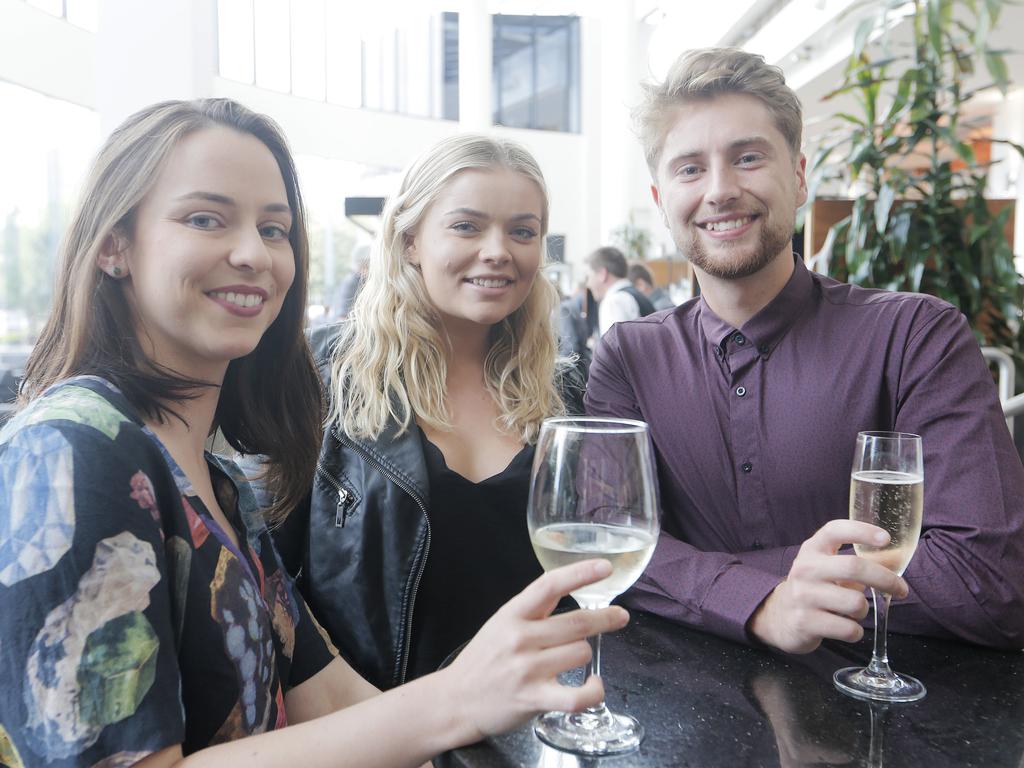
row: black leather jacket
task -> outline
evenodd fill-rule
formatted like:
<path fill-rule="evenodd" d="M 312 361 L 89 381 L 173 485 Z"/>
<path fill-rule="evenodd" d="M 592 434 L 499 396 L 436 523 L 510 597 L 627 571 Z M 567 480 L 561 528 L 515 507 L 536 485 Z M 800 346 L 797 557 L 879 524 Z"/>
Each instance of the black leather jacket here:
<path fill-rule="evenodd" d="M 417 589 L 430 551 L 429 490 L 426 465 L 418 433 L 414 428 L 397 437 L 398 425 L 391 425 L 375 440 L 353 440 L 333 426 L 325 430 L 309 504 L 293 512 L 274 535 L 288 570 L 297 577 L 298 584 L 311 609 L 353 669 L 377 687 L 387 690 L 406 681 Z M 330 352 L 341 326 L 335 325 L 315 330 L 310 340 L 325 385 L 330 383 Z M 566 378 L 561 387 L 569 413 L 582 413 L 582 390 L 576 378 Z"/>

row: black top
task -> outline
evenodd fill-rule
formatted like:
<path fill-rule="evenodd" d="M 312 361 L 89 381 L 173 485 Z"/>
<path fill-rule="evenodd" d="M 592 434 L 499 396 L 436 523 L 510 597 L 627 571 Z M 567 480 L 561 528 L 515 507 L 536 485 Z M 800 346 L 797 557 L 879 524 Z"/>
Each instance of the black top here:
<path fill-rule="evenodd" d="M 542 573 L 529 540 L 526 513 L 534 446 L 525 446 L 503 471 L 478 483 L 471 482 L 447 466 L 443 454 L 421 431 L 430 489 L 430 549 L 415 601 L 410 662 L 408 680 L 435 671 L 452 651 L 471 638 L 496 610 Z"/>

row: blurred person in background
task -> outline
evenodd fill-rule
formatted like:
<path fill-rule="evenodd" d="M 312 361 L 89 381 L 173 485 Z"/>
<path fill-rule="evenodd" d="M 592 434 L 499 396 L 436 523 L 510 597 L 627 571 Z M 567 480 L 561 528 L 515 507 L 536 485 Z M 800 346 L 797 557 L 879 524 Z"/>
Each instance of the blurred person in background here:
<path fill-rule="evenodd" d="M 326 313 L 328 320 L 342 320 L 350 314 L 356 298 L 365 281 L 368 270 L 370 251 L 370 244 L 360 243 L 353 248 L 352 255 L 352 269 L 337 286 L 334 291 Z"/>
<path fill-rule="evenodd" d="M 592 351 L 591 347 L 597 337 L 597 304 L 585 283 L 581 283 L 572 295 L 562 300 L 559 305 L 557 319 L 559 354 L 563 357 L 573 359 L 582 379 L 585 381 L 588 374 Z"/>
<path fill-rule="evenodd" d="M 638 263 L 629 264 L 626 277 L 639 292 L 646 296 L 656 310 L 670 309 L 676 306 L 665 289 L 655 287 L 651 273 L 646 267 Z"/>
<path fill-rule="evenodd" d="M 647 297 L 633 286 L 627 276 L 628 270 L 626 259 L 620 250 L 610 245 L 596 249 L 584 260 L 588 269 L 587 287 L 598 302 L 598 326 L 601 337 L 616 323 L 644 317 L 656 311 L 654 306 Z"/>

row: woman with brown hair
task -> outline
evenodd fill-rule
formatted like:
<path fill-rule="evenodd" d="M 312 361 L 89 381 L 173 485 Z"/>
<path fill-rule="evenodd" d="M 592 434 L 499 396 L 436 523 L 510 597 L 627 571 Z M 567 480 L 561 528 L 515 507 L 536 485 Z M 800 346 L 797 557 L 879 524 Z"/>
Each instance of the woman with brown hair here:
<path fill-rule="evenodd" d="M 308 491 L 313 466 L 310 454 L 321 415 L 317 378 L 302 337 L 307 259 L 302 203 L 286 141 L 272 121 L 228 100 L 159 103 L 127 119 L 102 149 L 64 244 L 53 315 L 28 365 L 21 409 L 0 434 L 0 718 L 0 760 L 10 766 L 293 765 L 415 766 L 440 751 L 516 725 L 540 708 L 579 708 L 600 699 L 600 683 L 573 690 L 557 686 L 554 675 L 588 658 L 583 636 L 623 624 L 623 611 L 547 617 L 560 595 L 608 573 L 607 565 L 594 563 L 545 575 L 502 609 L 450 669 L 383 696 L 336 656 L 286 576 L 249 486 L 234 463 L 205 452 L 205 439 L 217 426 L 236 449 L 270 456 L 268 478 L 283 510 Z"/>

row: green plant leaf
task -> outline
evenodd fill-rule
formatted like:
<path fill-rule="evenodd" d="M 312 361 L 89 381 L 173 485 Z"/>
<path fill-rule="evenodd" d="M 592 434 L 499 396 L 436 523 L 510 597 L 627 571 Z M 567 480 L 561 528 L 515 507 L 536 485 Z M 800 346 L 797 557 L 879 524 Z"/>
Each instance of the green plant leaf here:
<path fill-rule="evenodd" d="M 976 12 L 977 23 L 972 33 L 970 33 L 970 38 L 976 47 L 983 50 L 987 47 L 987 42 L 992 22 L 992 15 L 990 11 L 990 7 L 987 2 L 983 2 Z"/>
<path fill-rule="evenodd" d="M 974 72 L 973 58 L 969 54 L 962 51 L 957 51 L 955 57 L 956 66 L 959 72 L 964 75 L 972 75 Z"/>
<path fill-rule="evenodd" d="M 943 51 L 942 47 L 943 43 L 942 26 L 942 12 L 943 0 L 927 0 L 927 20 L 928 30 L 927 41 L 937 59 L 941 60 Z"/>
<path fill-rule="evenodd" d="M 1003 4 L 1003 0 L 984 0 L 984 4 L 993 26 L 997 23 L 1001 10 Z M 1009 4 L 1018 4 L 1012 2 Z"/>
<path fill-rule="evenodd" d="M 990 141 L 993 143 L 1005 144 L 1010 146 L 1014 149 L 1024 158 L 1024 145 L 1022 145 L 1006 139 L 991 139 Z"/>
<path fill-rule="evenodd" d="M 969 244 L 973 245 L 988 234 L 990 227 L 988 224 L 972 224 L 971 227 L 968 239 Z"/>
<path fill-rule="evenodd" d="M 1005 92 L 1010 80 L 1004 51 L 988 47 L 1005 0 L 854 0 L 859 17 L 855 54 L 848 60 L 844 75 L 829 97 L 847 94 L 856 105 L 833 118 L 837 130 L 825 139 L 831 149 L 814 164 L 816 178 L 862 179 L 873 185 L 872 197 L 855 200 L 849 217 L 829 231 L 821 260 L 831 275 L 854 283 L 923 291 L 940 296 L 961 309 L 975 327 L 1012 346 L 1024 379 L 1024 324 L 1009 326 L 1024 319 L 1024 278 L 1017 274 L 1003 227 L 1009 213 L 991 214 L 984 197 L 991 162 L 979 163 L 971 145 L 960 138 L 959 126 L 964 104 L 981 90 L 975 82 L 988 80 Z M 911 19 L 911 40 L 892 24 L 897 18 Z M 1024 143 L 996 140 L 1024 157 Z M 871 59 L 873 36 L 882 55 Z"/>
<path fill-rule="evenodd" d="M 870 35 L 875 28 L 878 22 L 877 17 L 872 15 L 861 20 L 857 25 L 854 37 L 853 51 L 851 55 L 852 60 L 860 58 Z"/>
<path fill-rule="evenodd" d="M 1002 55 L 991 51 L 987 51 L 984 57 L 987 70 L 995 82 L 1001 93 L 1005 96 L 1007 92 L 1009 83 L 1009 77 L 1007 67 L 1004 59 Z"/>
<path fill-rule="evenodd" d="M 889 213 L 895 197 L 895 190 L 887 184 L 883 184 L 879 190 L 877 199 L 873 209 L 876 230 L 879 235 L 884 235 L 889 221 Z"/>
<path fill-rule="evenodd" d="M 840 112 L 833 115 L 834 118 L 843 120 L 857 126 L 864 126 L 865 122 L 860 118 L 845 112 Z"/>

